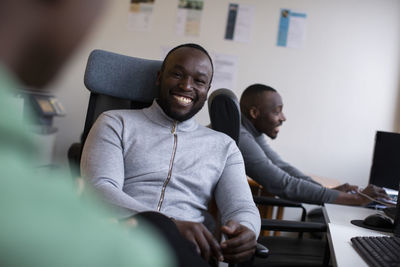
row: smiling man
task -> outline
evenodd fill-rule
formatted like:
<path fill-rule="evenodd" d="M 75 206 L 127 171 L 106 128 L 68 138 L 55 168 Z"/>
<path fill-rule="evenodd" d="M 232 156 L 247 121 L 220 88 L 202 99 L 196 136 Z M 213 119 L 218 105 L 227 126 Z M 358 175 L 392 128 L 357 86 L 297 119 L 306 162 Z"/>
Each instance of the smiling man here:
<path fill-rule="evenodd" d="M 270 148 L 263 135 L 264 134 L 273 139 L 277 137 L 280 127 L 286 118 L 283 112 L 283 105 L 282 98 L 276 90 L 268 86 L 261 84 L 254 84 L 245 89 L 240 100 L 240 106 L 242 114 L 242 125 L 240 133 L 239 147 L 243 155 L 245 163 L 247 175 L 259 183 L 269 192 L 284 198 L 297 201 L 314 204 L 331 203 L 351 205 L 363 205 L 368 204 L 370 200 L 358 194 L 351 194 L 352 191 L 357 190 L 357 186 L 353 186 L 348 184 L 344 184 L 332 189 L 324 187 L 297 169 L 281 159 L 277 153 Z M 388 197 L 381 188 L 369 185 L 362 192 L 374 198 L 381 197 Z"/>
<path fill-rule="evenodd" d="M 247 183 L 242 156 L 233 140 L 225 135 L 198 124 L 193 117 L 204 105 L 211 84 L 213 73 L 212 60 L 205 49 L 195 44 L 185 44 L 172 49 L 166 57 L 158 74 L 156 83 L 160 89 L 159 96 L 150 107 L 140 110 L 116 110 L 103 113 L 95 123 L 89 134 L 84 147 L 81 164 L 82 174 L 104 197 L 110 203 L 120 211 L 120 217 L 128 217 L 143 212 L 161 213 L 172 219 L 181 235 L 187 240 L 190 246 L 206 260 L 212 257 L 230 262 L 239 262 L 248 259 L 255 252 L 256 240 L 260 227 L 260 218 Z M 210 232 L 203 224 L 208 205 L 213 196 L 220 211 L 223 225 L 221 230 L 227 237 L 226 241 L 218 243 Z"/>

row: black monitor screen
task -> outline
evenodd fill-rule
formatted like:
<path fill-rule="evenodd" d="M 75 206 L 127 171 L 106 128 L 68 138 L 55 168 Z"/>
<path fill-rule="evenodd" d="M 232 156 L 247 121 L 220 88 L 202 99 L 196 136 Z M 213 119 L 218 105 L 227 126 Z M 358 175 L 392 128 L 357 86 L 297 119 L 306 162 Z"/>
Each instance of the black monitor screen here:
<path fill-rule="evenodd" d="M 396 133 L 377 131 L 375 141 L 375 145 L 373 159 L 370 176 L 370 183 L 378 186 L 392 189 L 397 190 L 399 189 L 400 175 L 400 134 Z"/>

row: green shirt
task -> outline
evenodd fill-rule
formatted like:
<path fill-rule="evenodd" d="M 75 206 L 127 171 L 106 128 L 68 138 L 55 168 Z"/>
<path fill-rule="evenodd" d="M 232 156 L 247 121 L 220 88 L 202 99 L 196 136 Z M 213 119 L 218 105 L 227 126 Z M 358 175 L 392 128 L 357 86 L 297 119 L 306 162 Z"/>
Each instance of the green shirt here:
<path fill-rule="evenodd" d="M 28 266 L 32 267 L 85 266 L 107 267 L 114 266 L 175 266 L 174 258 L 164 242 L 150 227 L 141 223 L 137 228 L 127 229 L 108 220 L 109 214 L 98 206 L 94 198 L 80 199 L 77 195 L 77 191 L 70 178 L 62 174 L 57 178 L 53 173 L 46 176 L 35 171 L 35 157 L 37 149 L 30 139 L 17 111 L 13 105 L 12 96 L 18 85 L 10 74 L 0 64 L 0 218 L 0 266 Z"/>

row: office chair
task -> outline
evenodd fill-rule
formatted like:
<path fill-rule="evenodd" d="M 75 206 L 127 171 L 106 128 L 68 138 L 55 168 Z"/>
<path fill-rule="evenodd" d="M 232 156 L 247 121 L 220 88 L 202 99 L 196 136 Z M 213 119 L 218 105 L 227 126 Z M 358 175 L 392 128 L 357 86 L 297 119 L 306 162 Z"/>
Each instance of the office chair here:
<path fill-rule="evenodd" d="M 90 96 L 85 123 L 84 130 L 81 139 L 81 143 L 76 143 L 72 144 L 68 152 L 71 171 L 74 177 L 80 176 L 79 168 L 81 157 L 82 149 L 88 134 L 92 126 L 100 114 L 105 111 L 115 109 L 139 109 L 147 107 L 151 105 L 153 101 L 158 95 L 158 89 L 155 84 L 157 73 L 160 70 L 162 62 L 157 60 L 150 60 L 131 57 L 101 50 L 94 50 L 89 56 L 84 78 L 84 83 L 86 87 L 90 92 Z M 256 256 L 265 258 L 268 254 L 266 248 L 259 244 L 256 251 Z"/>
<path fill-rule="evenodd" d="M 268 258 L 263 260 L 255 260 L 254 265 L 269 266 L 327 266 L 329 259 L 329 252 L 326 240 L 306 239 L 300 234 L 298 238 L 279 236 L 260 236 L 258 242 L 268 247 L 270 251 Z M 225 89 L 218 89 L 211 94 L 208 100 L 209 111 L 211 126 L 213 129 L 224 133 L 228 135 L 239 144 L 239 139 L 241 119 L 240 107 L 236 96 L 231 90 Z M 261 229 L 268 230 L 292 232 L 326 232 L 326 224 L 322 223 L 316 223 L 304 222 L 305 216 L 305 210 L 301 204 L 281 199 L 259 196 L 254 196 L 254 200 L 257 205 L 274 205 L 302 208 L 302 221 L 274 220 L 275 219 L 262 218 Z"/>
<path fill-rule="evenodd" d="M 86 87 L 90 92 L 90 96 L 84 128 L 80 143 L 76 143 L 71 146 L 68 152 L 68 157 L 72 167 L 71 171 L 76 176 L 80 176 L 79 167 L 83 145 L 93 124 L 101 113 L 108 110 L 117 109 L 139 109 L 150 106 L 153 100 L 158 94 L 158 90 L 155 85 L 157 73 L 161 66 L 162 61 L 134 58 L 101 50 L 95 50 L 90 54 L 87 65 L 84 78 L 84 83 Z"/>

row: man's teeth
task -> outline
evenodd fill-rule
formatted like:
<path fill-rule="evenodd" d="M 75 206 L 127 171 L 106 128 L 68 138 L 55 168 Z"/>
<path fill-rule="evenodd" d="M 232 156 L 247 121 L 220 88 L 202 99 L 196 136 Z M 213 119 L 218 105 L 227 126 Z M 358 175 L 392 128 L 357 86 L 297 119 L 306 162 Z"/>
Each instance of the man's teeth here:
<path fill-rule="evenodd" d="M 186 97 L 180 96 L 175 96 L 176 99 L 187 104 L 193 101 L 192 100 L 192 99 Z"/>

